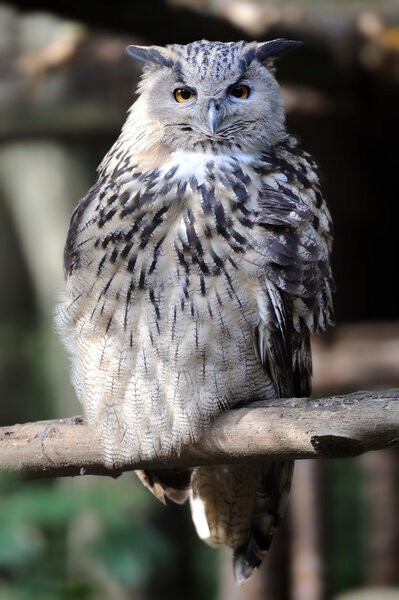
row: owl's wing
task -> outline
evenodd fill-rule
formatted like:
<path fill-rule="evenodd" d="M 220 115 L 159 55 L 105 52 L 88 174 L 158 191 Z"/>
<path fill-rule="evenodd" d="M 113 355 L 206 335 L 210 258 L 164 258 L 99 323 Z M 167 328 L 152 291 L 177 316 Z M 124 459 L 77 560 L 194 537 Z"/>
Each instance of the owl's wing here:
<path fill-rule="evenodd" d="M 323 329 L 333 323 L 332 293 L 334 289 L 330 261 L 332 237 L 332 226 L 330 216 L 320 190 L 315 164 L 312 158 L 304 153 L 302 163 L 306 165 L 307 178 L 301 170 L 299 179 L 290 182 L 270 177 L 262 191 L 260 201 L 259 224 L 264 231 L 260 245 L 260 250 L 266 258 L 266 275 L 263 293 L 258 300 L 260 311 L 260 322 L 255 332 L 254 347 L 267 375 L 272 379 L 277 395 L 282 398 L 311 396 L 311 366 L 310 333 Z M 293 460 L 278 463 L 266 462 L 257 468 L 249 539 L 241 546 L 234 549 L 234 574 L 238 584 L 246 581 L 254 569 L 260 565 L 286 509 L 293 470 Z"/>
<path fill-rule="evenodd" d="M 255 348 L 262 365 L 272 378 L 279 397 L 306 396 L 310 394 L 311 359 L 309 340 L 309 333 L 319 332 L 334 324 L 332 294 L 335 290 L 331 269 L 331 253 L 333 229 L 332 222 L 320 185 L 317 164 L 311 156 L 295 148 L 295 169 L 286 167 L 287 176 L 269 174 L 263 178 L 264 182 L 259 201 L 258 225 L 263 231 L 258 243 L 260 254 L 265 258 L 265 278 L 263 292 L 258 298 L 260 322 L 255 335 Z"/>
<path fill-rule="evenodd" d="M 325 328 L 333 322 L 332 293 L 334 286 L 331 273 L 330 258 L 332 234 L 330 218 L 317 183 L 307 190 L 297 182 L 292 184 L 277 181 L 267 183 L 261 193 L 258 223 L 262 233 L 259 237 L 257 251 L 265 260 L 265 277 L 261 283 L 258 301 L 260 319 L 254 335 L 255 351 L 267 374 L 272 379 L 277 396 L 282 398 L 309 396 L 311 389 L 311 368 L 310 333 Z M 237 583 L 244 583 L 261 563 L 286 509 L 293 470 L 293 461 L 274 462 L 266 461 L 261 465 L 235 465 L 197 468 L 193 473 L 191 502 L 193 517 L 199 536 L 212 545 L 223 543 L 234 549 L 234 575 Z"/>

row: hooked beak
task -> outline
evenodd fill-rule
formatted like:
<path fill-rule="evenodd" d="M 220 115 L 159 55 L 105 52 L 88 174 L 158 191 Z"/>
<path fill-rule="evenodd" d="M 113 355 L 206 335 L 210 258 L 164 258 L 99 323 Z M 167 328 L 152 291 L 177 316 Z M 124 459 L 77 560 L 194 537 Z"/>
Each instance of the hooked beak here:
<path fill-rule="evenodd" d="M 208 121 L 209 127 L 212 133 L 215 134 L 220 124 L 221 120 L 220 104 L 216 100 L 212 98 L 209 103 L 208 114 Z"/>

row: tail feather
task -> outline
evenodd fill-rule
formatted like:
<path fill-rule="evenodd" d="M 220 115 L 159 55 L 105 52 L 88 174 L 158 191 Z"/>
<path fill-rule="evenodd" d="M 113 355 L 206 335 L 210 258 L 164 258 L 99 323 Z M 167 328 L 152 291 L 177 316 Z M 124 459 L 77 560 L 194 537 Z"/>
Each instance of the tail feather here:
<path fill-rule="evenodd" d="M 255 569 L 259 567 L 267 551 L 268 551 L 274 535 L 281 522 L 287 506 L 293 471 L 294 461 L 286 461 L 279 463 L 267 463 L 260 467 L 258 476 L 254 510 L 251 519 L 251 531 L 248 541 L 242 546 L 234 550 L 234 576 L 237 585 L 241 585 L 247 581 Z"/>
<path fill-rule="evenodd" d="M 293 460 L 282 462 L 267 462 L 260 465 L 236 465 L 209 467 L 201 467 L 194 470 L 192 480 L 192 492 L 190 498 L 193 520 L 199 536 L 211 546 L 216 546 L 222 544 L 230 546 L 234 552 L 234 575 L 237 586 L 245 583 L 255 569 L 259 567 L 271 543 L 274 534 L 280 523 L 286 509 L 293 471 Z"/>
<path fill-rule="evenodd" d="M 251 535 L 248 542 L 242 547 L 234 551 L 233 560 L 233 568 L 234 578 L 236 585 L 242 585 L 250 578 L 253 573 L 261 564 L 266 553 L 269 548 L 271 542 L 271 538 L 263 538 L 259 544 L 254 535 Z"/>

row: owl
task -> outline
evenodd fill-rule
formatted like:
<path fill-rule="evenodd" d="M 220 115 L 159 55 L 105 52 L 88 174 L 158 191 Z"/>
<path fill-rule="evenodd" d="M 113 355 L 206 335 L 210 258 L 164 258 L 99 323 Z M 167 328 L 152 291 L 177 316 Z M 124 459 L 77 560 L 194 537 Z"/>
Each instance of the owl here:
<path fill-rule="evenodd" d="M 64 255 L 66 289 L 58 318 L 72 356 L 73 382 L 89 423 L 99 430 L 105 465 L 120 467 L 132 461 L 171 457 L 206 434 L 209 423 L 220 413 L 258 401 L 310 395 L 311 360 L 309 335 L 333 323 L 332 294 L 334 286 L 330 266 L 332 223 L 320 186 L 319 166 L 286 131 L 284 109 L 273 67 L 274 60 L 299 42 L 279 39 L 261 43 L 197 41 L 186 45 L 128 46 L 128 53 L 145 64 L 136 99 L 117 140 L 99 167 L 97 180 L 72 214 Z M 139 471 L 139 478 L 160 498 L 182 503 L 190 497 L 193 520 L 199 536 L 212 546 L 225 544 L 233 549 L 234 576 L 238 585 L 246 581 L 263 559 L 286 507 L 293 467 L 292 461 L 276 462 L 266 459 L 260 463 Z"/>

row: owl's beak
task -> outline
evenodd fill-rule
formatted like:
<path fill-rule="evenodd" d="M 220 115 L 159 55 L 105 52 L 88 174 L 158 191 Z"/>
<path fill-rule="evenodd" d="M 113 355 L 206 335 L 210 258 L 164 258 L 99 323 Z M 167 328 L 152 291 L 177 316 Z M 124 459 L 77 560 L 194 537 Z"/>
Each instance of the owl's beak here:
<path fill-rule="evenodd" d="M 220 104 L 213 98 L 209 101 L 208 116 L 208 123 L 212 134 L 215 134 L 220 124 L 222 116 L 220 110 Z"/>

